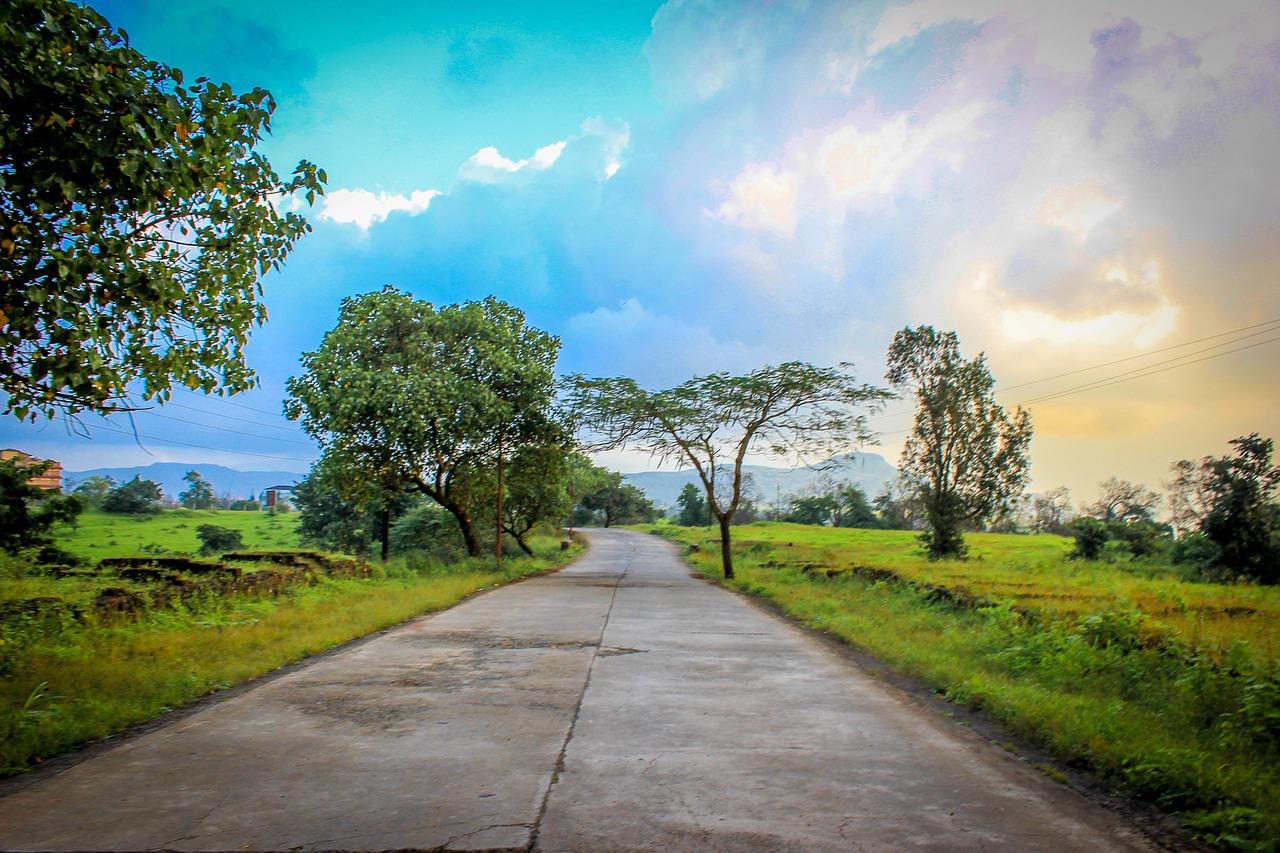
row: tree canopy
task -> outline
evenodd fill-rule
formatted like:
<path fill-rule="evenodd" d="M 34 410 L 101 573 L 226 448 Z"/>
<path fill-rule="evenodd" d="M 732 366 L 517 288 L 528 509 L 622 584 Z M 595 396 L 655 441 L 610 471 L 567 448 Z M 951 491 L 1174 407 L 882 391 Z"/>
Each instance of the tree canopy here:
<path fill-rule="evenodd" d="M 923 537 L 931 559 L 964 556 L 963 528 L 967 524 L 980 525 L 1008 509 L 1012 499 L 1021 494 L 1029 474 L 1028 451 L 1032 429 L 1028 413 L 1017 408 L 1011 416 L 994 401 L 994 381 L 982 354 L 972 361 L 961 358 L 957 334 L 924 326 L 897 332 L 887 354 L 889 383 L 914 396 L 917 406 L 915 422 L 905 444 L 899 469 L 910 490 L 920 499 L 929 528 Z"/>
<path fill-rule="evenodd" d="M 827 368 L 794 362 L 760 368 L 741 376 L 719 373 L 696 377 L 668 390 L 646 391 L 630 378 L 572 378 L 569 406 L 588 435 L 588 445 L 600 450 L 628 446 L 650 453 L 657 461 L 692 467 L 699 477 L 709 508 L 721 529 L 722 563 L 725 577 L 733 577 L 730 527 L 743 498 L 743 464 L 749 453 L 780 457 L 827 457 L 851 450 L 873 440 L 863 413 L 892 396 L 888 391 L 856 382 L 849 363 Z"/>
<path fill-rule="evenodd" d="M 179 501 L 184 508 L 197 510 L 214 508 L 217 504 L 217 498 L 212 485 L 199 471 L 191 470 L 184 475 L 183 480 L 189 484 L 189 489 L 179 494 Z"/>
<path fill-rule="evenodd" d="M 495 466 L 500 453 L 510 459 L 527 446 L 551 443 L 561 431 L 551 415 L 555 362 L 560 346 L 558 338 L 526 325 L 523 312 L 495 298 L 438 308 L 389 286 L 384 290 L 345 299 L 337 326 L 326 335 L 318 351 L 303 354 L 304 373 L 289 380 L 285 412 L 319 442 L 328 464 L 343 472 L 341 487 L 354 495 L 376 491 L 388 499 L 398 490 L 413 489 L 437 502 L 456 518 L 471 556 L 482 555 L 476 513 L 489 505 L 493 487 L 486 470 Z"/>
<path fill-rule="evenodd" d="M 53 542 L 52 529 L 56 524 L 74 522 L 86 503 L 77 495 L 65 496 L 33 485 L 30 481 L 49 469 L 52 463 L 47 461 L 26 464 L 13 459 L 0 460 L 0 550 L 12 553 L 31 548 L 48 547 Z"/>
<path fill-rule="evenodd" d="M 23 420 L 89 410 L 106 412 L 130 408 L 131 388 L 145 399 L 166 399 L 174 383 L 207 392 L 238 392 L 255 382 L 242 350 L 251 329 L 266 319 L 259 278 L 281 264 L 308 227 L 304 218 L 281 205 L 296 193 L 311 199 L 323 191 L 324 173 L 304 160 L 288 179 L 281 179 L 255 147 L 268 132 L 275 103 L 261 88 L 237 96 L 227 85 L 200 79 L 188 84 L 179 70 L 147 59 L 93 9 L 65 0 L 11 0 L 0 7 L 0 388 L 7 396 L 6 411 Z"/>

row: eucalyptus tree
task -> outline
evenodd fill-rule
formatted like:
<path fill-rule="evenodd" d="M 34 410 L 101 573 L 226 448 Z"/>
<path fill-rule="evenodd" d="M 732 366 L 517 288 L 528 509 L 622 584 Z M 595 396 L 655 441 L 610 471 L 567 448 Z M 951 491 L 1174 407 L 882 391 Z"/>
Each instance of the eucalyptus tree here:
<path fill-rule="evenodd" d="M 766 366 L 737 377 L 724 372 L 695 377 L 669 390 L 647 391 L 630 378 L 573 378 L 570 404 L 587 433 L 586 444 L 600 450 L 629 446 L 647 452 L 661 463 L 690 467 L 697 473 L 711 513 L 720 526 L 723 576 L 734 577 L 730 528 L 744 495 L 743 465 L 749 454 L 785 458 L 829 458 L 872 442 L 873 436 L 866 423 L 866 415 L 892 396 L 889 391 L 857 382 L 848 363 L 823 368 L 797 361 L 775 366 Z"/>
<path fill-rule="evenodd" d="M 5 411 L 25 420 L 89 410 L 107 412 L 130 408 L 130 388 L 146 399 L 166 399 L 173 385 L 234 394 L 256 382 L 242 352 L 251 329 L 265 320 L 259 278 L 280 266 L 308 226 L 303 216 L 280 203 L 296 194 L 310 199 L 323 192 L 324 172 L 304 160 L 289 178 L 281 178 L 255 147 L 269 131 L 275 104 L 267 90 L 257 89 L 238 95 L 228 86 L 201 79 L 186 83 L 180 70 L 145 58 L 93 8 L 66 0 L 10 0 L 0 5 L 0 390 L 6 394 Z"/>
<path fill-rule="evenodd" d="M 477 513 L 491 504 L 493 486 L 489 471 L 528 445 L 544 443 L 560 431 L 551 415 L 555 362 L 560 346 L 558 338 L 526 325 L 523 312 L 495 298 L 438 308 L 389 286 L 380 291 L 344 299 L 338 324 L 325 337 L 318 351 L 303 354 L 304 373 L 287 381 L 286 417 L 300 421 L 352 489 L 375 489 L 389 495 L 397 489 L 416 490 L 448 510 L 457 521 L 470 556 L 482 555 Z"/>
<path fill-rule="evenodd" d="M 964 525 L 980 525 L 1006 511 L 1025 486 L 1029 472 L 1028 450 L 1033 428 L 1027 413 L 1019 408 L 1010 415 L 994 401 L 994 380 L 982 354 L 970 361 L 961 358 L 957 334 L 925 326 L 897 331 L 887 354 L 889 384 L 915 398 L 917 409 L 914 423 L 903 450 L 900 466 L 902 480 L 921 503 L 929 529 L 922 536 L 931 559 L 964 557 Z"/>

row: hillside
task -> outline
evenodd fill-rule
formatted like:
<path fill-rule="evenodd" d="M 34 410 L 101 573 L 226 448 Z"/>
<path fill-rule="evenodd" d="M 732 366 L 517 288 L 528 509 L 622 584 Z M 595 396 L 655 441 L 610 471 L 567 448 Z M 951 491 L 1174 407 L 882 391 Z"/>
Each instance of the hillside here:
<path fill-rule="evenodd" d="M 872 453 L 856 453 L 833 461 L 826 466 L 808 466 L 793 468 L 752 465 L 744 465 L 743 472 L 752 476 L 761 503 L 772 505 L 781 497 L 802 492 L 813 485 L 824 475 L 838 481 L 849 481 L 858 485 L 872 499 L 882 490 L 884 484 L 897 476 L 897 470 L 880 455 Z M 672 507 L 685 484 L 698 482 L 697 473 L 691 469 L 642 472 L 624 475 L 625 481 L 641 489 L 654 504 L 661 507 Z"/>
<path fill-rule="evenodd" d="M 165 497 L 175 499 L 190 486 L 182 479 L 188 471 L 196 470 L 210 482 L 219 497 L 243 498 L 260 495 L 263 490 L 277 485 L 297 483 L 307 475 L 295 472 L 281 471 L 243 471 L 215 464 L 161 462 L 150 465 L 118 468 L 101 468 L 83 471 L 64 471 L 64 479 L 79 482 L 92 475 L 108 476 L 121 484 L 137 476 L 154 481 L 162 487 Z"/>

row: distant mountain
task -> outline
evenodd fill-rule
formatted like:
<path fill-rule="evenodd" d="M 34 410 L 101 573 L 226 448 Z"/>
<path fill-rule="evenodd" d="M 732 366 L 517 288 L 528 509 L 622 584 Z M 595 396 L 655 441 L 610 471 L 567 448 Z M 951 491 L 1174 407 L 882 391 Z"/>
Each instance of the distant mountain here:
<path fill-rule="evenodd" d="M 808 466 L 796 468 L 744 465 L 743 472 L 751 475 L 762 503 L 772 505 L 782 496 L 799 493 L 815 484 L 824 475 L 838 481 L 848 481 L 857 484 L 872 499 L 882 490 L 885 483 L 897 477 L 897 470 L 880 455 L 872 453 L 855 453 L 834 461 L 827 466 Z M 699 483 L 697 472 L 690 468 L 680 470 L 641 472 L 624 475 L 624 480 L 642 490 L 655 505 L 662 507 L 673 507 L 681 490 L 687 483 Z"/>
<path fill-rule="evenodd" d="M 124 468 L 102 468 L 83 471 L 64 471 L 64 484 L 68 478 L 79 482 L 92 475 L 107 476 L 122 484 L 137 475 L 160 484 L 166 498 L 175 499 L 190 486 L 182 479 L 188 471 L 196 470 L 212 484 L 216 495 L 247 499 L 251 495 L 260 496 L 262 491 L 274 486 L 293 484 L 305 478 L 305 474 L 282 471 L 242 471 L 215 464 L 162 462 L 149 465 Z"/>

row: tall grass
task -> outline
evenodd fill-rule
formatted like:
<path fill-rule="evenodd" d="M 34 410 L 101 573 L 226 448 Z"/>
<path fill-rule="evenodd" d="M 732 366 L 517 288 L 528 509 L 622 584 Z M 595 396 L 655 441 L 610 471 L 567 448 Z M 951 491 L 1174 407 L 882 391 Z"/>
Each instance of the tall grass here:
<path fill-rule="evenodd" d="M 808 626 L 833 634 L 940 690 L 955 701 L 983 710 L 1012 732 L 1039 743 L 1070 764 L 1088 768 L 1127 791 L 1175 813 L 1206 840 L 1236 850 L 1273 850 L 1280 845 L 1280 670 L 1276 615 L 1280 610 L 1280 589 L 1190 583 L 1166 566 L 1074 562 L 1064 558 L 1070 542 L 1056 537 L 976 535 L 969 538 L 974 560 L 930 563 L 912 533 L 829 529 L 771 524 L 739 528 L 735 559 L 737 589 L 770 598 Z M 709 529 L 662 529 L 700 550 L 687 552 L 694 566 L 716 578 L 720 564 Z"/>
<path fill-rule="evenodd" d="M 58 626 L 33 626 L 28 637 L 8 637 L 24 646 L 8 656 L 11 669 L 0 685 L 0 772 L 11 774 L 83 743 L 103 737 L 198 698 L 350 640 L 402 622 L 417 615 L 448 607 L 476 591 L 559 566 L 577 553 L 560 551 L 555 540 L 540 540 L 535 558 L 508 559 L 498 571 L 490 561 L 474 560 L 446 567 L 412 558 L 395 559 L 369 579 L 322 579 L 314 586 L 298 586 L 279 598 L 224 598 L 147 614 L 135 622 L 88 624 L 68 619 Z"/>

